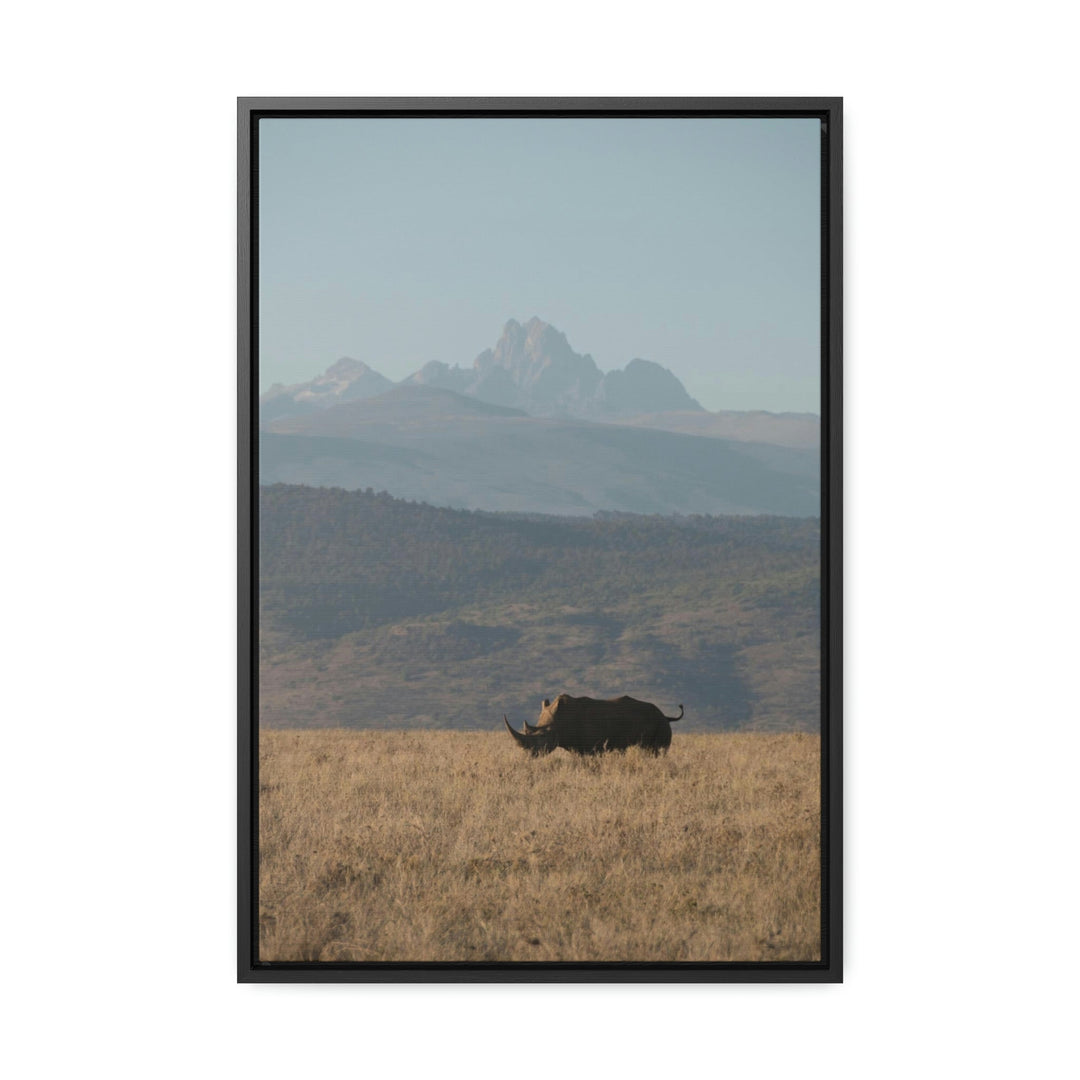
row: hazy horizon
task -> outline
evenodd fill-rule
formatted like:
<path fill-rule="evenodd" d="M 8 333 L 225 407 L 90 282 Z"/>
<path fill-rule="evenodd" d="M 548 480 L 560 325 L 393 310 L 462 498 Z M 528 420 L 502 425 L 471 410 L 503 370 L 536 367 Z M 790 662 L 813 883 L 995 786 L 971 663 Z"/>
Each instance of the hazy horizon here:
<path fill-rule="evenodd" d="M 602 372 L 618 369 L 639 356 L 669 368 L 706 409 L 820 412 L 819 127 L 817 119 L 305 118 L 260 120 L 259 145 L 260 392 L 274 383 L 306 382 L 344 355 L 364 362 L 396 383 L 432 360 L 469 368 L 478 353 L 494 345 L 507 321 L 539 318 L 565 333 L 574 351 L 591 355 Z"/>

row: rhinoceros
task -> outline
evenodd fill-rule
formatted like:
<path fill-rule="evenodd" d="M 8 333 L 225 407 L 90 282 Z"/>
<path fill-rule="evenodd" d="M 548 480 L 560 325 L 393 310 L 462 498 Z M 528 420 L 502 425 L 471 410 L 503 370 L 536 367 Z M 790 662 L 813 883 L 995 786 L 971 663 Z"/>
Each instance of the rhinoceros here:
<path fill-rule="evenodd" d="M 640 746 L 656 753 L 669 747 L 672 736 L 670 724 L 681 719 L 684 714 L 682 704 L 678 717 L 666 717 L 656 705 L 626 696 L 605 700 L 561 694 L 553 701 L 543 699 L 538 725 L 524 724 L 524 732 L 515 731 L 504 714 L 504 723 L 518 745 L 535 755 L 549 753 L 558 747 L 581 754 L 591 754 L 609 750 Z"/>

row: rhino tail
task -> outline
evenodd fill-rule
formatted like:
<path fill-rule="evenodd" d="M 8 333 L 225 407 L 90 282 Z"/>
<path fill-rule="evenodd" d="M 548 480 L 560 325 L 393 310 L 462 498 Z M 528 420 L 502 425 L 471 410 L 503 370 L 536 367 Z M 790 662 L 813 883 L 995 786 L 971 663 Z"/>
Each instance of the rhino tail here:
<path fill-rule="evenodd" d="M 682 719 L 684 713 L 684 709 L 682 703 L 677 707 L 679 707 L 680 711 L 678 716 L 673 717 L 669 717 L 665 716 L 664 718 L 670 722 L 675 722 Z"/>

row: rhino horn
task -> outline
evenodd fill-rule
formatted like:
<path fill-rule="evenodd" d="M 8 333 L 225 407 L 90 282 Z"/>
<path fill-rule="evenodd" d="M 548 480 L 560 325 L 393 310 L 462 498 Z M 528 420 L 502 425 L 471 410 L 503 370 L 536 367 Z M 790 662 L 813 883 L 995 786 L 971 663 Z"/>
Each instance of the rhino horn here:
<path fill-rule="evenodd" d="M 529 745 L 530 740 L 526 734 L 520 733 L 511 727 L 506 716 L 504 714 L 504 723 L 507 729 L 514 738 L 519 744 L 524 746 Z"/>
<path fill-rule="evenodd" d="M 504 724 L 517 743 L 534 755 L 546 754 L 552 751 L 556 745 L 549 733 L 537 729 L 524 732 L 518 732 L 511 727 L 506 716 L 504 714 Z"/>

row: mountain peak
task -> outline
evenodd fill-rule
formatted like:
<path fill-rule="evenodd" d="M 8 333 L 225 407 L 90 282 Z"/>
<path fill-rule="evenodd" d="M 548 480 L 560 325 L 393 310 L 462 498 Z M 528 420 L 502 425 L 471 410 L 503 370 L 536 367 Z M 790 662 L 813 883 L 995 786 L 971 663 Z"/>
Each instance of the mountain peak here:
<path fill-rule="evenodd" d="M 485 349 L 476 359 L 473 366 L 474 378 L 466 392 L 497 404 L 524 409 L 537 415 L 578 414 L 595 392 L 602 377 L 591 356 L 575 354 L 564 334 L 534 315 L 524 326 L 515 319 L 508 320 L 494 349 Z"/>
<path fill-rule="evenodd" d="M 624 369 L 608 372 L 604 377 L 599 396 L 605 410 L 624 416 L 654 412 L 681 411 L 703 411 L 701 405 L 689 395 L 681 382 L 670 370 L 655 362 L 634 357 Z"/>
<path fill-rule="evenodd" d="M 375 396 L 384 392 L 392 386 L 392 382 L 363 362 L 349 357 L 341 357 L 320 375 L 310 381 L 287 386 L 276 385 L 261 398 L 260 421 L 266 423 L 279 418 L 303 415 L 347 401 L 353 401 Z"/>
<path fill-rule="evenodd" d="M 340 358 L 326 370 L 325 375 L 339 377 L 350 377 L 374 372 L 367 363 L 345 356 Z"/>
<path fill-rule="evenodd" d="M 433 360 L 402 381 L 403 385 L 432 387 L 464 395 L 497 406 L 522 410 L 534 416 L 608 420 L 667 411 L 701 411 L 701 406 L 689 396 L 679 379 L 660 364 L 639 358 L 632 359 L 624 369 L 601 373 L 592 356 L 575 352 L 565 333 L 535 314 L 523 324 L 513 317 L 507 320 L 495 345 L 479 353 L 470 369 Z M 275 388 L 263 395 L 262 422 L 380 395 L 395 385 L 367 364 L 350 357 L 341 357 L 322 374 L 306 383 Z"/>
<path fill-rule="evenodd" d="M 590 354 L 576 354 L 565 333 L 535 314 L 523 324 L 514 317 L 507 320 L 496 343 L 476 356 L 471 368 L 452 367 L 432 361 L 408 378 L 409 383 L 447 388 L 494 404 L 523 410 L 535 416 L 611 419 L 665 410 L 698 411 L 702 408 L 686 391 L 676 376 L 659 364 L 635 357 L 625 369 L 602 374 Z"/>

